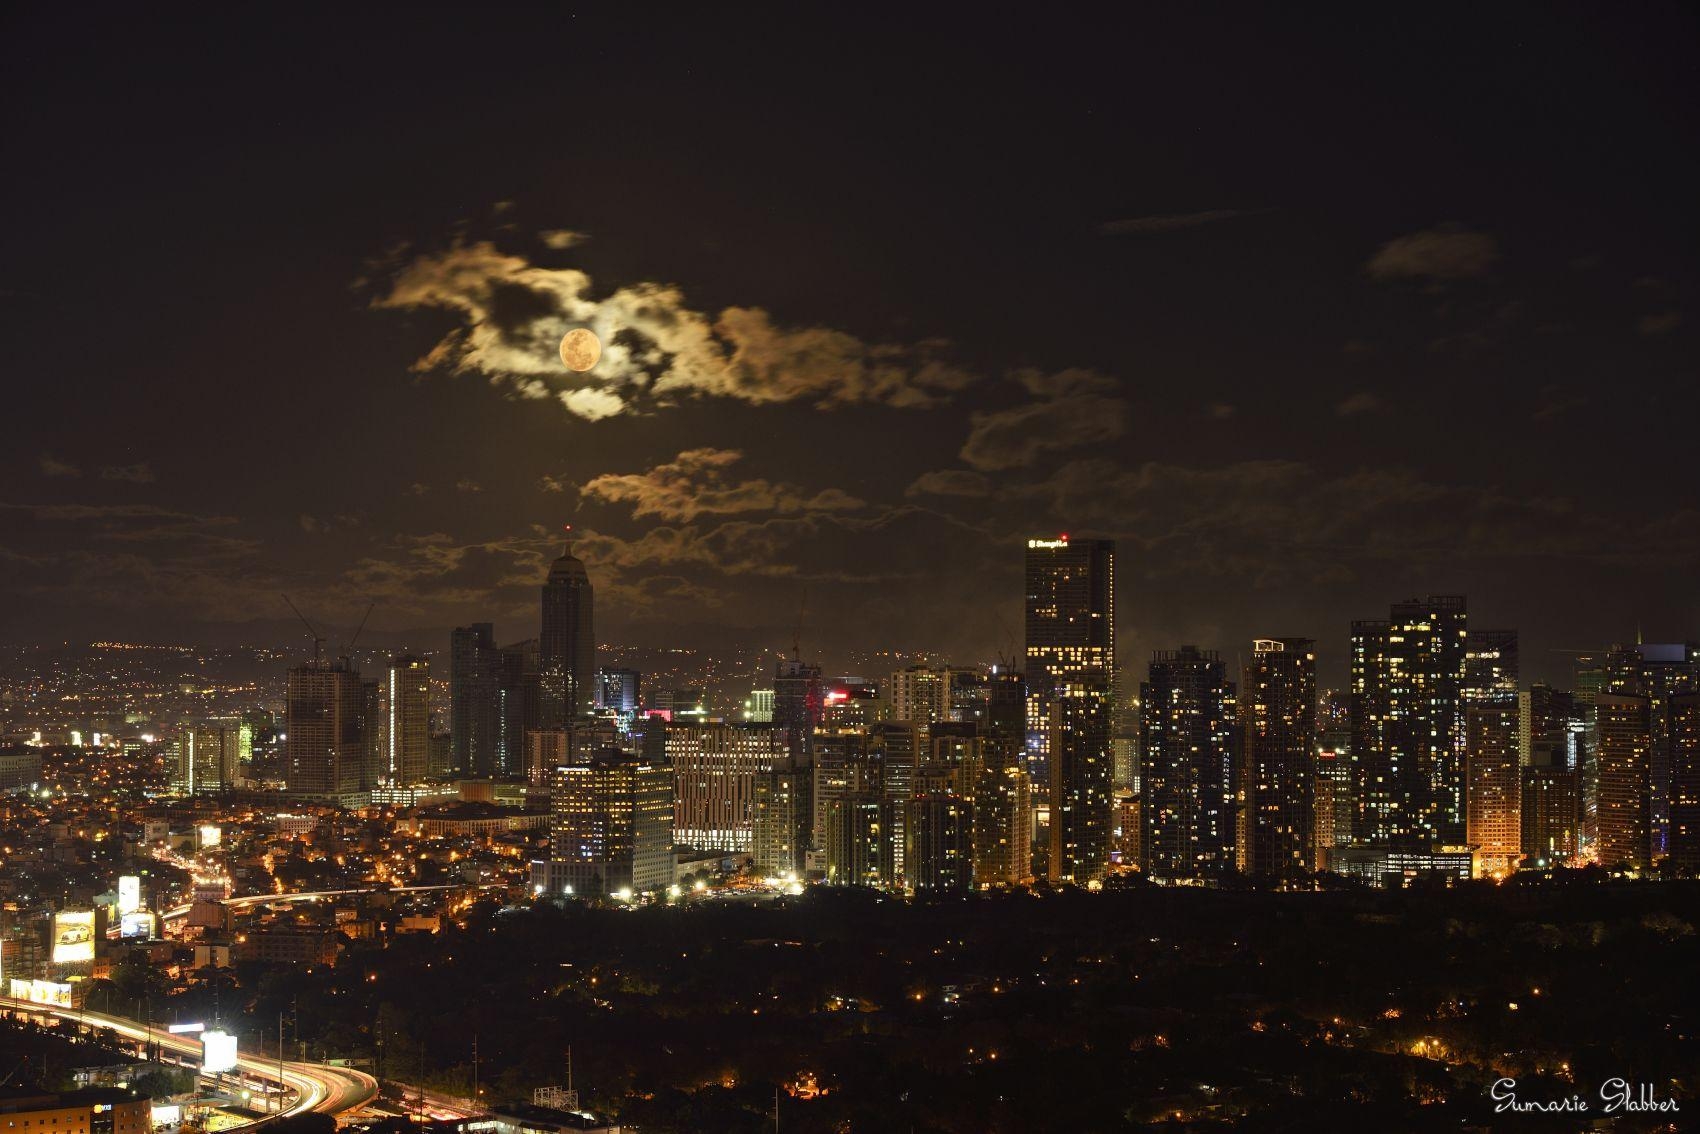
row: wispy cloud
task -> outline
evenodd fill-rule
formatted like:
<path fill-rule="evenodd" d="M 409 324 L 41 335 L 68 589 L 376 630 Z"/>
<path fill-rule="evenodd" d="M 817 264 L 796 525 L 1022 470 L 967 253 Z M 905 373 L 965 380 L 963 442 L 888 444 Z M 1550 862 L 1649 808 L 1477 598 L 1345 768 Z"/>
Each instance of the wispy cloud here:
<path fill-rule="evenodd" d="M 1415 278 L 1436 281 L 1450 281 L 1485 275 L 1500 258 L 1498 243 L 1491 234 L 1474 231 L 1454 222 L 1395 238 L 1384 245 L 1367 263 L 1366 271 L 1377 279 Z"/>
<path fill-rule="evenodd" d="M 1247 216 L 1255 215 L 1268 210 L 1240 210 L 1222 209 L 1170 214 L 1157 214 L 1113 220 L 1102 223 L 1097 230 L 1102 236 L 1135 236 L 1168 233 Z"/>
<path fill-rule="evenodd" d="M 584 484 L 581 494 L 585 500 L 630 504 L 635 517 L 652 516 L 671 521 L 689 521 L 703 514 L 718 515 L 752 512 L 792 513 L 826 511 L 852 511 L 863 507 L 863 501 L 839 489 L 830 488 L 814 492 L 793 485 L 761 479 L 732 480 L 727 471 L 743 459 L 741 451 L 699 447 L 679 453 L 674 459 L 638 474 L 604 474 Z"/>

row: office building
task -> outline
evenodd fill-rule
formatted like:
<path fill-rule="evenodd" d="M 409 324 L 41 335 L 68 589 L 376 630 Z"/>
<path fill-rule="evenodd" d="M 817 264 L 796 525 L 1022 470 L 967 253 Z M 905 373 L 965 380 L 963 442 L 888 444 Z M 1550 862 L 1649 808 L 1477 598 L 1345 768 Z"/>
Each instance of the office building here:
<path fill-rule="evenodd" d="M 752 849 L 756 778 L 775 769 L 788 758 L 782 737 L 775 726 L 719 723 L 673 723 L 666 728 L 665 751 L 674 776 L 675 815 L 672 834 L 676 843 L 698 849 L 748 854 Z"/>
<path fill-rule="evenodd" d="M 633 669 L 603 667 L 597 671 L 596 697 L 596 708 L 617 713 L 635 713 L 641 704 L 640 685 L 640 674 Z"/>
<path fill-rule="evenodd" d="M 630 899 L 638 895 L 663 893 L 673 880 L 671 771 L 613 748 L 604 748 L 588 759 L 575 760 L 551 770 L 551 859 L 533 866 L 533 891 L 555 897 Z"/>
<path fill-rule="evenodd" d="M 1530 762 L 1520 767 L 1519 820 L 1522 869 L 1548 869 L 1569 864 L 1580 851 L 1580 783 L 1577 769 L 1566 764 L 1562 750 L 1543 743 L 1535 749 Z"/>

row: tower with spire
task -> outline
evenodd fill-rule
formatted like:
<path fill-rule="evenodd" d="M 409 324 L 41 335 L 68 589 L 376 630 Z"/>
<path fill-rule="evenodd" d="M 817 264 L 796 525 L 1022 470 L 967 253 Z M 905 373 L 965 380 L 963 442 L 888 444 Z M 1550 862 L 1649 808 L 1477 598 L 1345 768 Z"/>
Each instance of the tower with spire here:
<path fill-rule="evenodd" d="M 591 716 L 594 710 L 595 641 L 593 630 L 593 590 L 584 563 L 572 554 L 571 525 L 566 525 L 567 540 L 562 555 L 554 561 L 541 592 L 541 629 L 539 645 L 540 713 L 543 728 L 562 728 L 576 720 Z"/>

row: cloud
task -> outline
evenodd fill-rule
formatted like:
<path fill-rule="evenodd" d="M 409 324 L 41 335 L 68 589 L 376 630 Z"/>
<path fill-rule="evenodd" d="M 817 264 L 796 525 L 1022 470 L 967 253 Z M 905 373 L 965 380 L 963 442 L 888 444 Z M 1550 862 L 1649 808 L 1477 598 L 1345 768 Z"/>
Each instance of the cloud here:
<path fill-rule="evenodd" d="M 969 435 L 958 455 L 967 464 L 980 471 L 994 471 L 1033 465 L 1045 452 L 1069 449 L 1119 438 L 1124 433 L 1127 403 L 1121 398 L 1106 395 L 1117 386 L 1114 380 L 1090 370 L 1072 369 L 1048 374 L 1025 369 L 1011 376 L 1039 400 L 1005 410 L 971 413 Z"/>
<path fill-rule="evenodd" d="M 574 483 L 566 478 L 550 476 L 546 474 L 540 477 L 538 485 L 540 491 L 551 493 L 566 493 L 575 489 Z"/>
<path fill-rule="evenodd" d="M 1438 281 L 1455 280 L 1485 275 L 1500 257 L 1497 242 L 1490 234 L 1473 231 L 1457 224 L 1449 223 L 1396 238 L 1383 246 L 1366 264 L 1369 275 L 1379 279 L 1422 278 Z"/>
<path fill-rule="evenodd" d="M 553 250 L 563 250 L 576 246 L 590 239 L 586 234 L 564 229 L 557 229 L 544 231 L 539 233 L 539 238 L 545 246 Z"/>
<path fill-rule="evenodd" d="M 82 476 L 82 471 L 78 466 L 55 458 L 47 454 L 42 454 L 38 463 L 41 473 L 45 476 L 53 478 L 76 478 Z"/>
<path fill-rule="evenodd" d="M 124 466 L 108 466 L 100 469 L 100 477 L 105 480 L 138 483 L 153 483 L 157 478 L 149 463 L 141 462 Z"/>
<path fill-rule="evenodd" d="M 1383 407 L 1382 399 L 1373 392 L 1362 391 L 1351 394 L 1335 405 L 1335 414 L 1339 417 L 1348 417 L 1378 411 Z"/>
<path fill-rule="evenodd" d="M 974 381 L 974 375 L 944 358 L 946 344 L 935 339 L 909 344 L 868 343 L 846 332 L 822 327 L 782 327 L 762 308 L 731 306 L 714 315 L 693 308 L 678 287 L 643 281 L 595 298 L 590 277 L 580 270 L 543 268 L 480 241 L 412 259 L 393 274 L 388 291 L 374 298 L 374 307 L 407 310 L 432 307 L 457 313 L 462 323 L 415 363 L 415 369 L 480 374 L 518 398 L 558 400 L 568 412 L 589 421 L 676 404 L 697 397 L 726 397 L 757 405 L 801 401 L 824 409 L 865 403 L 918 409 L 942 404 Z M 556 355 L 561 337 L 578 326 L 592 328 L 603 342 L 602 358 L 592 376 L 566 372 Z"/>
<path fill-rule="evenodd" d="M 431 490 L 429 485 L 423 482 L 413 482 L 407 490 L 410 495 L 417 497 L 422 497 L 428 495 Z"/>
<path fill-rule="evenodd" d="M 1667 333 L 1678 327 L 1683 321 L 1682 313 L 1674 311 L 1644 315 L 1638 320 L 1637 328 L 1640 334 L 1652 336 Z"/>
<path fill-rule="evenodd" d="M 1261 210 L 1208 210 L 1196 212 L 1175 214 L 1158 214 L 1108 221 L 1099 226 L 1099 234 L 1108 236 L 1161 234 L 1197 227 L 1208 224 L 1255 214 Z"/>
<path fill-rule="evenodd" d="M 1225 420 L 1235 416 L 1236 408 L 1233 404 L 1222 402 L 1213 402 L 1206 406 L 1206 415 L 1217 420 Z"/>
<path fill-rule="evenodd" d="M 984 497 L 991 493 L 990 479 L 976 471 L 956 469 L 925 472 L 905 489 L 905 495 L 911 497 L 927 495 L 954 497 Z"/>
<path fill-rule="evenodd" d="M 482 493 L 483 489 L 482 485 L 476 480 L 469 478 L 464 478 L 457 481 L 455 487 L 458 492 L 465 494 L 477 494 Z"/>
<path fill-rule="evenodd" d="M 672 460 L 639 474 L 603 474 L 583 484 L 582 497 L 589 500 L 632 505 L 633 517 L 652 516 L 671 521 L 688 521 L 702 515 L 759 512 L 789 513 L 825 511 L 851 511 L 864 507 L 864 502 L 834 487 L 812 493 L 797 486 L 760 479 L 731 481 L 726 471 L 744 457 L 740 451 L 709 448 L 682 451 Z"/>

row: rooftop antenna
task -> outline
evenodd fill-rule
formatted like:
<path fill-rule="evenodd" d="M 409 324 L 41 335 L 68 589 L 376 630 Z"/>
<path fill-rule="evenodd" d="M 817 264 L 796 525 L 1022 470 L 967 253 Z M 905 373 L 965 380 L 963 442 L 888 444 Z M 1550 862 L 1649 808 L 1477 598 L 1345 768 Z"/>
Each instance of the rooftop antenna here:
<path fill-rule="evenodd" d="M 321 658 L 322 646 L 325 640 L 324 638 L 294 604 L 287 594 L 281 596 L 307 629 L 314 643 L 314 663 L 320 662 Z"/>
<path fill-rule="evenodd" d="M 793 660 L 800 663 L 800 634 L 806 611 L 807 590 L 804 586 L 801 595 L 797 617 L 793 629 Z"/>
<path fill-rule="evenodd" d="M 572 538 L 573 526 L 570 522 L 563 525 L 563 531 L 566 537 L 565 555 L 570 557 L 572 553 Z"/>

